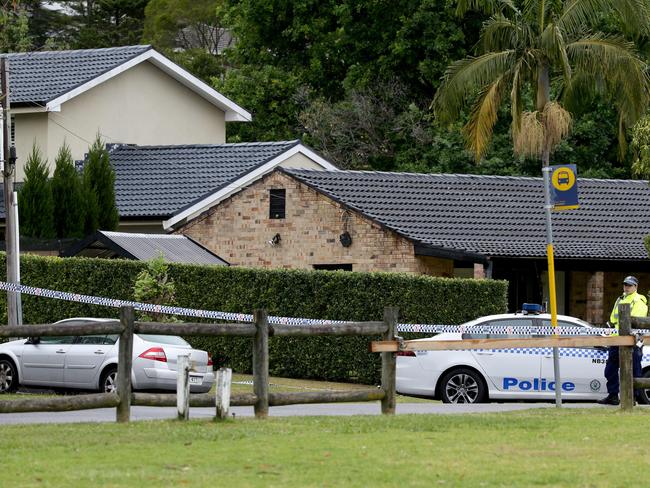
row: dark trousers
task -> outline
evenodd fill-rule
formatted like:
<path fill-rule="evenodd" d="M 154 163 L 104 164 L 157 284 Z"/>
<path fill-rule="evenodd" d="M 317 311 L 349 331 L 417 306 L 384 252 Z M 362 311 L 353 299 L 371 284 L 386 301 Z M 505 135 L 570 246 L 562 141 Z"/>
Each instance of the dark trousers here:
<path fill-rule="evenodd" d="M 620 387 L 619 376 L 619 346 L 610 346 L 608 349 L 608 357 L 605 368 L 605 375 L 608 394 L 614 396 L 614 395 L 618 396 Z M 633 350 L 632 360 L 633 364 L 633 377 L 642 377 L 641 361 L 642 355 L 642 350 L 638 347 L 634 347 Z M 635 390 L 635 397 L 640 391 L 642 390 Z"/>

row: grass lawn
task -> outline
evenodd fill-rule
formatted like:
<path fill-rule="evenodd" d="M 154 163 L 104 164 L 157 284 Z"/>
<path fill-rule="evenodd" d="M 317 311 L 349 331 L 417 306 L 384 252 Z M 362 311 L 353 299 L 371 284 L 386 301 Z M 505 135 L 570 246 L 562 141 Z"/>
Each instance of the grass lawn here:
<path fill-rule="evenodd" d="M 179 422 L 175 421 L 136 422 L 127 425 L 101 424 L 0 426 L 4 468 L 0 472 L 0 486 L 33 487 L 142 487 L 149 486 L 236 487 L 259 486 L 269 487 L 410 486 L 617 486 L 642 485 L 650 462 L 647 452 L 647 432 L 643 427 L 650 419 L 646 410 L 623 415 L 616 409 L 537 409 L 496 414 L 370 416 L 239 419 L 222 422 L 202 421 Z"/>

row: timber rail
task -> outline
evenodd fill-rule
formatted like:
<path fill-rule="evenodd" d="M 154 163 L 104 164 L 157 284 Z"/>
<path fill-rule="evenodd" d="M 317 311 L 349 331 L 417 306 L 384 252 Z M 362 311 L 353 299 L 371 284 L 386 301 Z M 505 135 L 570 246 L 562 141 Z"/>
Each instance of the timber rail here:
<path fill-rule="evenodd" d="M 354 322 L 314 325 L 299 325 L 269 324 L 267 310 L 254 310 L 254 324 L 229 323 L 164 323 L 135 321 L 135 313 L 132 305 L 120 308 L 120 320 L 101 322 L 80 321 L 66 324 L 48 324 L 0 327 L 0 337 L 20 337 L 119 334 L 117 385 L 117 393 L 96 393 L 54 398 L 34 398 L 15 400 L 0 400 L 0 413 L 9 413 L 43 411 L 62 411 L 116 407 L 116 422 L 129 422 L 131 405 L 152 406 L 179 406 L 179 417 L 181 410 L 179 398 L 183 396 L 180 389 L 175 393 L 162 394 L 131 392 L 131 377 L 134 333 L 192 336 L 247 336 L 252 338 L 253 366 L 253 393 L 229 395 L 229 406 L 253 406 L 256 418 L 268 417 L 269 407 L 294 404 L 375 401 L 380 401 L 382 414 L 394 414 L 396 401 L 395 378 L 395 354 L 388 352 L 381 353 L 382 365 L 381 387 L 347 391 L 269 393 L 269 336 L 307 336 L 322 335 L 345 336 L 381 336 L 385 341 L 395 338 L 398 315 L 397 308 L 387 307 L 384 312 L 384 320 L 373 322 Z M 183 413 L 187 419 L 187 407 L 216 406 L 219 413 L 219 390 L 216 395 L 206 394 L 192 394 L 182 399 L 188 404 Z"/>

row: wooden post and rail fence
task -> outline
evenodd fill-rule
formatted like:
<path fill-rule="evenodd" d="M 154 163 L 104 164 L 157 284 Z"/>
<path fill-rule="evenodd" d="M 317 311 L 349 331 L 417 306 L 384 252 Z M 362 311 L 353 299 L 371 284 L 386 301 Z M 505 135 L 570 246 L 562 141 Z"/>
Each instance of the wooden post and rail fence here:
<path fill-rule="evenodd" d="M 380 388 L 372 387 L 351 391 L 269 393 L 269 337 L 290 336 L 382 336 L 384 340 L 394 339 L 398 314 L 397 308 L 386 307 L 383 322 L 352 322 L 324 325 L 299 325 L 269 324 L 266 310 L 254 310 L 254 324 L 180 323 L 135 322 L 134 307 L 121 307 L 119 321 L 95 322 L 82 322 L 67 324 L 27 325 L 15 327 L 0 327 L 0 337 L 23 337 L 119 334 L 117 384 L 117 393 L 96 393 L 54 398 L 28 398 L 17 400 L 0 400 L 0 413 L 10 413 L 44 411 L 64 411 L 116 407 L 116 422 L 129 422 L 131 405 L 150 406 L 178 406 L 180 418 L 188 418 L 189 407 L 216 407 L 217 418 L 223 418 L 230 406 L 253 406 L 256 418 L 268 417 L 269 407 L 294 404 L 350 402 L 380 401 L 382 414 L 395 414 L 395 353 L 382 352 L 382 383 Z M 175 393 L 143 393 L 130 391 L 134 333 L 191 336 L 248 336 L 252 338 L 253 365 L 253 393 L 229 394 L 228 371 L 217 371 L 217 384 L 222 383 L 216 394 L 187 394 L 187 367 L 183 367 L 183 360 L 180 355 L 178 381 L 181 388 Z"/>
<path fill-rule="evenodd" d="M 269 407 L 294 404 L 380 401 L 382 414 L 394 414 L 396 405 L 396 367 L 395 352 L 402 351 L 492 349 L 518 348 L 620 346 L 620 386 L 621 410 L 628 411 L 634 407 L 633 388 L 650 388 L 650 378 L 632 378 L 632 352 L 637 339 L 631 332 L 632 326 L 636 329 L 650 328 L 650 317 L 643 318 L 631 317 L 629 303 L 619 306 L 619 336 L 590 336 L 472 339 L 444 341 L 405 341 L 396 337 L 398 308 L 387 307 L 384 312 L 384 320 L 375 322 L 351 322 L 327 325 L 269 325 L 266 310 L 254 310 L 254 324 L 177 323 L 136 322 L 133 307 L 121 308 L 119 321 L 66 324 L 29 325 L 14 327 L 0 327 L 0 337 L 66 336 L 73 335 L 120 334 L 118 358 L 117 393 L 99 393 L 50 398 L 27 398 L 23 400 L 0 400 L 0 413 L 47 411 L 63 411 L 115 407 L 117 422 L 129 422 L 131 405 L 152 406 L 179 406 L 179 418 L 188 418 L 189 407 L 216 407 L 217 418 L 223 418 L 230 406 L 253 406 L 256 418 L 268 417 Z M 228 371 L 217 371 L 217 394 L 187 394 L 187 389 L 177 393 L 147 393 L 131 392 L 131 380 L 133 333 L 193 336 L 248 336 L 252 338 L 253 363 L 253 393 L 229 394 Z M 317 335 L 358 336 L 382 336 L 383 341 L 373 341 L 370 348 L 371 352 L 381 353 L 381 388 L 369 388 L 352 391 L 269 393 L 269 337 L 284 336 L 313 336 Z M 179 386 L 187 388 L 187 374 L 179 374 Z"/>

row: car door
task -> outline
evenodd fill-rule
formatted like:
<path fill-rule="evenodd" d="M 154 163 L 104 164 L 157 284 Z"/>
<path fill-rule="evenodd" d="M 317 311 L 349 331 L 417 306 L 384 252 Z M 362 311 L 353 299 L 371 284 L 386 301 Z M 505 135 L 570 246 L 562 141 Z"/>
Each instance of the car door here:
<path fill-rule="evenodd" d="M 102 365 L 114 347 L 118 336 L 102 334 L 103 335 L 96 335 L 78 336 L 70 347 L 65 357 L 64 381 L 66 386 L 77 388 L 93 388 L 97 385 L 99 371 Z"/>
<path fill-rule="evenodd" d="M 41 337 L 36 341 L 27 341 L 23 347 L 22 358 L 22 369 L 23 379 L 22 383 L 30 385 L 53 386 L 63 386 L 64 378 L 65 357 L 74 339 L 74 336 L 59 336 L 55 337 Z"/>
<path fill-rule="evenodd" d="M 539 349 L 528 349 L 516 348 L 518 349 L 473 350 L 472 354 L 496 389 L 517 397 L 539 396 L 541 392 L 540 374 L 541 370 L 541 353 Z M 470 332 L 463 335 L 463 338 L 484 338 L 529 337 L 536 329 L 536 321 L 531 317 L 524 316 L 490 321 L 476 325 L 477 333 Z"/>
<path fill-rule="evenodd" d="M 595 399 L 600 398 L 607 393 L 604 375 L 604 369 L 607 356 L 606 351 L 593 347 L 585 347 L 581 348 L 560 348 L 560 376 L 562 384 L 562 396 L 569 398 L 573 397 L 577 399 Z M 552 348 L 547 348 L 542 358 L 542 377 L 552 382 L 554 378 L 554 370 Z M 582 324 L 559 320 L 558 327 L 584 327 Z M 543 326 L 547 327 L 551 326 L 550 320 L 546 319 L 541 321 Z"/>

